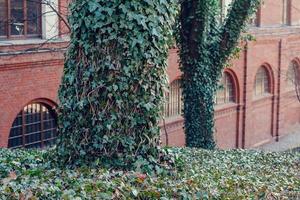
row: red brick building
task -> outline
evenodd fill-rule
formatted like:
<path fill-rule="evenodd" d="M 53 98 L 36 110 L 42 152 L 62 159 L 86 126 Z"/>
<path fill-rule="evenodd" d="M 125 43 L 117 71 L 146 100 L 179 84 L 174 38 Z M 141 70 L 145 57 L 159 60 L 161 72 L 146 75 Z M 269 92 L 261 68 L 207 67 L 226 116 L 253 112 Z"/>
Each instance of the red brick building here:
<path fill-rule="evenodd" d="M 256 37 L 256 41 L 248 42 L 245 49 L 241 53 L 239 59 L 232 61 L 232 66 L 225 69 L 221 87 L 216 98 L 216 132 L 215 137 L 219 148 L 250 148 L 277 139 L 300 125 L 300 103 L 297 98 L 294 85 L 300 66 L 300 0 L 265 0 L 252 23 L 248 31 Z M 50 8 L 45 5 L 39 7 L 22 2 L 13 6 L 16 1 L 10 0 L 0 0 L 0 106 L 1 110 L 0 119 L 0 147 L 15 147 L 19 146 L 34 147 L 39 147 L 53 142 L 56 135 L 55 109 L 53 109 L 57 104 L 57 93 L 63 70 L 63 53 L 67 45 L 65 34 L 67 30 L 63 23 L 55 13 L 47 12 Z M 168 73 L 170 85 L 170 89 L 165 107 L 165 123 L 162 123 L 162 142 L 166 143 L 166 135 L 169 145 L 184 146 L 183 120 L 180 114 L 182 104 L 180 97 L 180 72 L 178 68 L 178 58 L 176 49 L 170 49 Z M 66 1 L 60 0 L 53 0 L 54 4 L 64 15 L 66 7 Z M 228 1 L 222 0 L 225 14 Z M 36 21 L 32 20 L 34 14 L 39 17 Z M 8 25 L 9 20 L 14 22 Z M 21 19 L 28 17 L 27 21 Z"/>

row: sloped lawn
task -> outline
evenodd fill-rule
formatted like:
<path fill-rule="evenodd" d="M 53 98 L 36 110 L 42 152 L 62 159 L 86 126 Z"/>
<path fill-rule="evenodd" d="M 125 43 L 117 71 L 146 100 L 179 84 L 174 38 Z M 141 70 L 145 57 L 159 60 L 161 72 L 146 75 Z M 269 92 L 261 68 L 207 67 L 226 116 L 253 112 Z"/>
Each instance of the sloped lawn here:
<path fill-rule="evenodd" d="M 43 159 L 47 152 L 27 151 L 12 151 L 0 149 L 0 200 L 10 199 L 68 199 L 72 200 L 83 199 L 267 199 L 295 199 L 300 198 L 300 154 L 295 152 L 279 153 L 265 153 L 261 152 L 236 150 L 228 151 L 210 151 L 190 149 L 181 149 L 173 148 L 166 150 L 175 161 L 176 165 L 172 171 L 163 170 L 159 175 L 147 175 L 136 172 L 110 171 L 103 169 L 95 169 L 83 168 L 74 170 L 53 168 Z"/>

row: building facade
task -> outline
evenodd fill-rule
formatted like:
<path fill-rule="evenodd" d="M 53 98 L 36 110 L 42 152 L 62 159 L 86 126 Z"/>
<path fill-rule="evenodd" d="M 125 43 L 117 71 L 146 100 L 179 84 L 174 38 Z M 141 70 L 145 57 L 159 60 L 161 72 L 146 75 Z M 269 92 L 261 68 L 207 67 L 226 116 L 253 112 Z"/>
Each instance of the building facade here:
<path fill-rule="evenodd" d="M 216 97 L 215 116 L 216 127 L 215 138 L 219 148 L 249 148 L 275 140 L 297 128 L 300 123 L 300 102 L 298 101 L 295 84 L 299 80 L 300 56 L 300 0 L 265 0 L 249 25 L 249 33 L 255 36 L 256 40 L 242 44 L 243 48 L 238 59 L 233 60 L 230 67 L 226 68 Z M 62 19 L 66 14 L 67 2 L 62 0 L 52 1 L 61 15 L 51 11 L 51 6 L 43 4 L 39 6 L 30 4 L 26 1 L 0 0 L 0 107 L 3 111 L 0 115 L 0 147 L 41 147 L 53 143 L 56 136 L 56 119 L 55 108 L 58 103 L 57 93 L 63 70 L 63 54 L 68 44 L 65 36 L 68 30 Z M 184 146 L 185 142 L 183 118 L 180 116 L 182 108 L 180 81 L 181 73 L 179 69 L 177 49 L 170 49 L 168 64 L 168 72 L 170 88 L 166 95 L 166 100 L 164 112 L 164 119 L 161 124 L 161 143 L 173 146 Z M 230 2 L 226 0 L 222 0 L 224 17 L 226 13 L 226 8 Z"/>
<path fill-rule="evenodd" d="M 66 36 L 68 32 L 67 28 L 62 19 L 57 15 L 56 10 L 62 17 L 66 16 L 67 1 L 52 0 L 51 5 L 47 5 L 47 1 L 7 0 L 0 0 L 0 107 L 3 111 L 0 115 L 0 147 L 42 147 L 46 145 L 51 144 L 55 141 L 56 133 L 56 116 L 55 109 L 57 105 L 57 91 L 60 83 L 63 70 L 64 54 L 66 48 L 68 44 L 68 40 Z"/>

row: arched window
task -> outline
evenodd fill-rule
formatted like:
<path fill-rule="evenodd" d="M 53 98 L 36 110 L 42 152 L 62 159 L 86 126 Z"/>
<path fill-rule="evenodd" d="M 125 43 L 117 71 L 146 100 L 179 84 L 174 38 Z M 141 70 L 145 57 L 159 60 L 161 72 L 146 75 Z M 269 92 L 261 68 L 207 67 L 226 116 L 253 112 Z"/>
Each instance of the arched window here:
<path fill-rule="evenodd" d="M 221 80 L 220 86 L 219 87 L 217 91 L 216 97 L 216 101 L 215 99 L 217 105 L 231 103 L 231 102 L 235 102 L 235 98 L 234 83 L 232 78 L 231 75 L 225 72 Z"/>
<path fill-rule="evenodd" d="M 270 93 L 270 82 L 267 69 L 266 68 L 262 66 L 263 67 L 260 67 L 256 74 L 254 86 L 253 93 L 254 91 L 254 96 L 262 96 L 268 93 Z"/>
<path fill-rule="evenodd" d="M 165 117 L 169 117 L 181 115 L 182 107 L 182 91 L 180 85 L 180 80 L 175 80 L 170 84 L 169 91 L 170 92 L 166 93 L 166 101 L 164 107 L 164 115 Z"/>
<path fill-rule="evenodd" d="M 9 138 L 8 144 L 8 148 L 18 148 L 22 147 L 27 148 L 41 148 L 52 145 L 54 144 L 57 136 L 57 130 L 56 115 L 54 111 L 48 106 L 44 104 L 40 103 L 30 103 L 21 110 L 15 119 L 11 128 Z"/>
<path fill-rule="evenodd" d="M 295 88 L 295 86 L 299 83 L 300 79 L 299 74 L 299 65 L 296 63 L 298 62 L 292 61 L 289 66 L 286 77 L 287 89 Z"/>

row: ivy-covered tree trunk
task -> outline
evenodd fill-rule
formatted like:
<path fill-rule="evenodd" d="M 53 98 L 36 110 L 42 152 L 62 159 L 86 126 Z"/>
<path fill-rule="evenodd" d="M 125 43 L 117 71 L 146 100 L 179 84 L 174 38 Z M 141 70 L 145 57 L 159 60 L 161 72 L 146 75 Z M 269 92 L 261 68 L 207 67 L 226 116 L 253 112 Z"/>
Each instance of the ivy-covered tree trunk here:
<path fill-rule="evenodd" d="M 58 159 L 65 164 L 78 165 L 91 163 L 97 160 L 105 165 L 116 167 L 130 167 L 138 159 L 144 159 L 148 161 L 155 161 L 158 157 L 158 144 L 160 135 L 158 123 L 161 118 L 161 111 L 163 96 L 163 91 L 166 81 L 166 62 L 176 8 L 172 0 L 157 1 L 97 0 L 74 0 L 71 4 L 69 21 L 71 28 L 71 37 L 70 46 L 66 55 L 63 80 L 59 92 L 59 138 L 57 146 Z"/>
<path fill-rule="evenodd" d="M 213 104 L 213 98 L 212 100 L 213 95 L 211 92 L 205 91 L 197 91 L 200 93 L 191 95 L 187 94 L 185 103 L 188 105 L 185 108 L 185 112 L 191 114 L 185 116 L 185 121 L 186 119 L 185 126 L 186 130 L 201 130 L 202 137 L 198 137 L 198 134 L 186 134 L 186 140 L 189 141 L 188 146 L 193 147 L 200 147 L 210 149 L 214 148 L 215 143 L 214 142 L 213 137 L 211 137 L 211 130 L 214 124 L 213 111 L 214 113 Z M 196 113 L 201 113 L 200 115 Z"/>
<path fill-rule="evenodd" d="M 260 2 L 259 0 L 234 0 L 230 9 L 228 15 L 223 23 L 220 22 L 221 15 L 220 10 L 219 0 L 181 0 L 181 9 L 179 19 L 179 31 L 177 43 L 180 51 L 180 55 L 181 69 L 183 73 L 182 80 L 184 107 L 184 112 L 186 140 L 187 147 L 199 147 L 209 149 L 213 149 L 215 145 L 213 134 L 214 134 L 214 98 L 223 69 L 228 59 L 238 43 L 241 34 L 246 24 L 248 18 L 253 15 Z"/>

